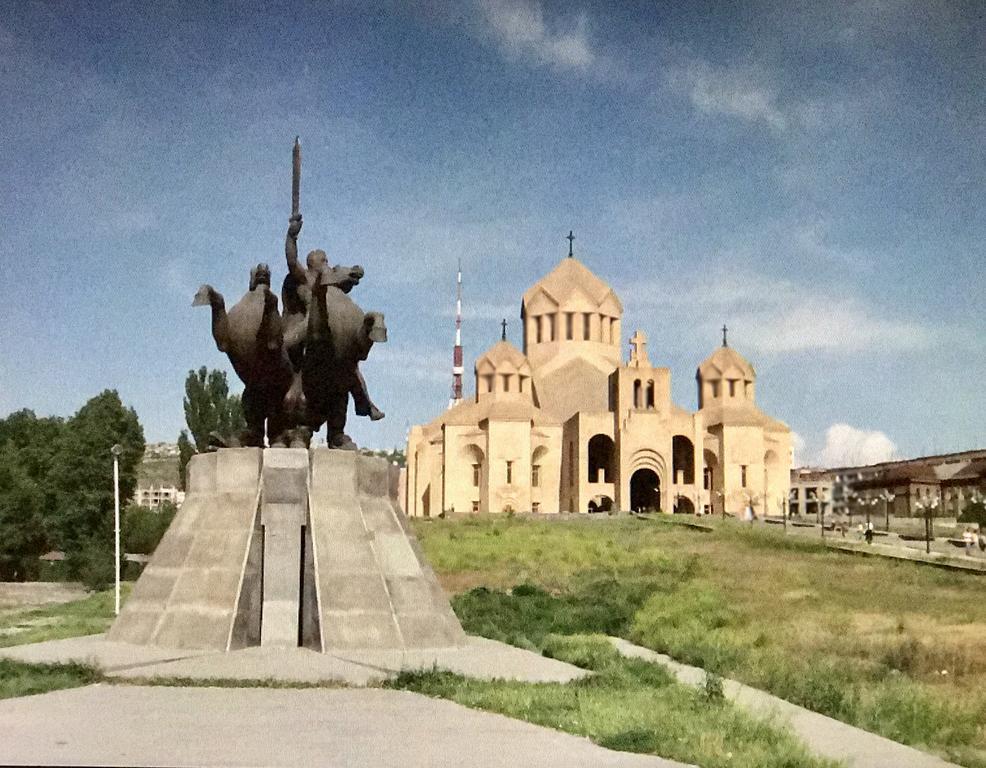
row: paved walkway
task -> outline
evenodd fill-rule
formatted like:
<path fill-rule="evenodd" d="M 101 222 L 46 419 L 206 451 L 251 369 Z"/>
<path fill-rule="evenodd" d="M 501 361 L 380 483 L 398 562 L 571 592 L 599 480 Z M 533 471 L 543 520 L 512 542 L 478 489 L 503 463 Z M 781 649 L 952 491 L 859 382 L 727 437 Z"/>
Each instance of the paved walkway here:
<path fill-rule="evenodd" d="M 756 716 L 773 717 L 787 724 L 811 751 L 820 756 L 841 760 L 853 768 L 959 768 L 939 758 L 801 707 L 762 691 L 731 680 L 724 680 L 724 693 L 726 698 Z M 684 685 L 703 686 L 706 676 L 704 669 L 679 663 L 667 656 L 633 644 L 619 638 L 609 638 L 622 654 L 665 665 Z"/>
<path fill-rule="evenodd" d="M 523 722 L 402 691 L 339 689 L 184 688 L 98 685 L 0 702 L 0 764 L 229 766 L 331 766 L 335 768 L 428 768 L 440 766 L 479 768 L 682 768 L 682 764 L 659 758 L 605 750 L 584 739 Z"/>
<path fill-rule="evenodd" d="M 531 682 L 568 682 L 588 675 L 588 671 L 539 654 L 485 638 L 467 637 L 465 645 L 456 648 L 364 651 L 339 650 L 321 653 L 302 648 L 276 649 L 256 647 L 225 653 L 144 646 L 106 640 L 104 634 L 0 648 L 0 657 L 31 663 L 80 662 L 95 664 L 109 676 L 141 679 L 184 678 L 202 681 L 215 680 L 270 680 L 299 683 L 337 683 L 349 686 L 365 686 L 392 676 L 402 670 L 430 669 L 436 667 L 479 679 L 507 679 Z"/>

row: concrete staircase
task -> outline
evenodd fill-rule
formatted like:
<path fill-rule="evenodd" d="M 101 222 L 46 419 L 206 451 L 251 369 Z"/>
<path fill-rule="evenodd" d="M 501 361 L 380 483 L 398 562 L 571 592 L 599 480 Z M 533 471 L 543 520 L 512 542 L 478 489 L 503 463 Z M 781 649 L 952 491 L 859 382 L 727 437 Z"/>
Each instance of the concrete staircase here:
<path fill-rule="evenodd" d="M 215 453 L 196 455 L 189 464 L 187 498 L 109 633 L 110 640 L 143 645 L 226 651 L 253 646 L 283 648 L 300 646 L 326 652 L 336 649 L 401 649 L 455 647 L 465 643 L 465 635 L 394 498 L 390 496 L 389 464 L 383 459 L 327 449 L 223 449 Z"/>

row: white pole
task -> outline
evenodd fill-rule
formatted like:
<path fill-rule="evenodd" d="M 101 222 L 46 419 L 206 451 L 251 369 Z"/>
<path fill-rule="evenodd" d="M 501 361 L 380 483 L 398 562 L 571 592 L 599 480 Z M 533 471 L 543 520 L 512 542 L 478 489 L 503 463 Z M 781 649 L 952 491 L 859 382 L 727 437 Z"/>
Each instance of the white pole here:
<path fill-rule="evenodd" d="M 114 484 L 115 506 L 115 615 L 119 615 L 120 611 L 120 593 L 121 583 L 120 560 L 120 509 L 119 486 L 119 465 L 118 456 L 114 451 Z"/>

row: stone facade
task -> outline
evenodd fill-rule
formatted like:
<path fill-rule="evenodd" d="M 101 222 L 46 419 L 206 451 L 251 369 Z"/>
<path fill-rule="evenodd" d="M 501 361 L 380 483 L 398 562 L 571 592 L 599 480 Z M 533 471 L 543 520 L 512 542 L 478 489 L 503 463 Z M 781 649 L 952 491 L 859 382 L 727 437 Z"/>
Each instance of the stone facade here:
<path fill-rule="evenodd" d="M 622 358 L 622 304 L 613 290 L 576 259 L 569 256 L 524 294 L 522 302 L 523 352 L 503 339 L 475 361 L 475 397 L 453 407 L 428 424 L 410 429 L 407 453 L 406 511 L 410 516 L 436 516 L 444 512 L 576 512 L 642 509 L 742 514 L 748 505 L 758 514 L 780 515 L 788 497 L 791 460 L 790 431 L 786 425 L 762 413 L 755 404 L 756 371 L 739 353 L 724 344 L 697 368 L 698 411 L 688 411 L 671 402 L 671 370 L 650 363 L 646 338 L 639 330 L 632 336 L 629 361 Z"/>

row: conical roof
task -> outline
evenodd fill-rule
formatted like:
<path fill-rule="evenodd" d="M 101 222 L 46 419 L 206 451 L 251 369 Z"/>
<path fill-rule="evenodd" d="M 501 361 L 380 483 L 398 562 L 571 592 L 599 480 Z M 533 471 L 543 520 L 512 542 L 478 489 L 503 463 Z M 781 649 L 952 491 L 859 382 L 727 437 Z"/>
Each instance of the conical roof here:
<path fill-rule="evenodd" d="M 509 342 L 505 340 L 501 340 L 492 346 L 477 359 L 475 366 L 477 370 L 487 364 L 496 370 L 506 365 L 518 371 L 529 366 L 528 360 L 522 352 Z"/>
<path fill-rule="evenodd" d="M 752 365 L 740 354 L 733 348 L 724 345 L 719 347 L 704 361 L 700 365 L 697 371 L 698 377 L 704 380 L 712 380 L 731 377 L 730 375 L 747 380 L 755 380 L 756 374 Z"/>
<path fill-rule="evenodd" d="M 559 262 L 552 271 L 532 286 L 523 296 L 523 304 L 526 305 L 542 292 L 548 294 L 559 306 L 564 305 L 573 294 L 580 291 L 584 294 L 597 306 L 602 305 L 611 297 L 616 312 L 622 313 L 623 308 L 618 298 L 610 286 L 598 277 L 575 257 L 566 257 Z"/>

